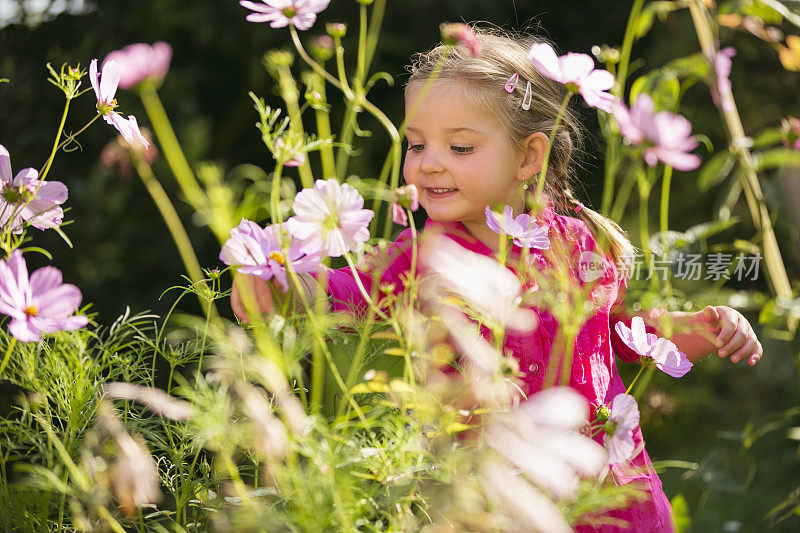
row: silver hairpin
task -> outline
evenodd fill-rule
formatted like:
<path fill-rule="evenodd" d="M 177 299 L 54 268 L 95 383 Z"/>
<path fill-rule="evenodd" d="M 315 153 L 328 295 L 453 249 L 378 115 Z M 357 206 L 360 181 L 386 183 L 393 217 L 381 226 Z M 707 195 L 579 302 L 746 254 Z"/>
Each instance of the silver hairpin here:
<path fill-rule="evenodd" d="M 530 109 L 531 103 L 532 98 L 531 85 L 530 81 L 527 81 L 525 93 L 522 104 L 522 108 L 526 111 Z"/>

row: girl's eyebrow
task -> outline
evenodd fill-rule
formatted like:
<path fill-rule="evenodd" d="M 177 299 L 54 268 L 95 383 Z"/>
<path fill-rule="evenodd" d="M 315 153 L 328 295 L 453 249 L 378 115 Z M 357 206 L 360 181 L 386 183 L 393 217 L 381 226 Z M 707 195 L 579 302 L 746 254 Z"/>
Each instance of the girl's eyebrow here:
<path fill-rule="evenodd" d="M 466 127 L 456 127 L 452 128 L 448 128 L 444 130 L 449 133 L 453 133 L 461 131 L 469 131 L 481 134 L 483 132 L 479 131 L 472 128 Z M 412 127 L 408 127 L 404 129 L 415 133 L 419 133 L 419 131 Z"/>

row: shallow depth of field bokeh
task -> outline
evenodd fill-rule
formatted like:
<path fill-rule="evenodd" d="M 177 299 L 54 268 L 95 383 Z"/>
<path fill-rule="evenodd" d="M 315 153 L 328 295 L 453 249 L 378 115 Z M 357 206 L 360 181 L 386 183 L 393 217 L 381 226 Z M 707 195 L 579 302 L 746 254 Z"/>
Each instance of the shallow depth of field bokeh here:
<path fill-rule="evenodd" d="M 250 90 L 274 107 L 283 106 L 275 84 L 264 68 L 261 57 L 272 48 L 292 48 L 287 30 L 245 22 L 246 11 L 236 1 L 190 2 L 171 0 L 0 1 L 0 77 L 11 81 L 0 84 L 0 142 L 11 151 L 14 168 L 40 167 L 51 148 L 63 104 L 63 94 L 47 82 L 46 64 L 80 63 L 86 69 L 90 61 L 131 43 L 165 41 L 174 48 L 172 64 L 159 93 L 189 163 L 214 162 L 244 175 L 258 171 L 243 165 L 253 165 L 270 173 L 275 162 L 262 143 Z M 780 321 L 762 310 L 774 296 L 762 261 L 759 279 L 742 282 L 675 281 L 675 288 L 697 296 L 701 302 L 738 307 L 754 325 L 764 347 L 764 357 L 754 369 L 710 356 L 679 381 L 657 374 L 640 402 L 645 440 L 668 495 L 690 531 L 799 531 L 800 517 L 794 515 L 771 526 L 776 516 L 800 507 L 797 495 L 778 513 L 769 514 L 800 486 L 799 442 L 788 432 L 800 423 L 797 407 L 800 403 L 800 345 L 795 337 L 775 338 L 771 329 L 758 325 L 760 316 Z M 57 155 L 48 176 L 69 186 L 65 232 L 72 242 L 72 249 L 55 233 L 30 230 L 35 244 L 50 251 L 67 281 L 78 285 L 100 324 L 110 325 L 125 311 L 167 314 L 179 294 L 166 289 L 184 283 L 182 261 L 156 207 L 133 169 L 104 165 L 99 154 L 116 138 L 113 130 L 98 122 L 81 136 L 75 150 Z M 439 23 L 482 20 L 511 28 L 536 30 L 554 41 L 560 50 L 589 53 L 595 45 L 621 46 L 632 2 L 472 0 L 389 0 L 372 71 L 387 71 L 396 81 L 392 87 L 380 80 L 369 93 L 370 100 L 398 125 L 402 121 L 404 68 L 412 54 L 429 48 L 440 40 Z M 792 2 L 716 1 L 719 12 L 743 13 L 747 22 L 720 27 L 720 43 L 737 49 L 730 81 L 746 134 L 779 127 L 786 117 L 800 115 L 800 50 L 794 49 L 796 70 L 789 69 L 778 57 L 783 38 L 768 41 L 769 30 L 800 35 L 800 29 L 766 5 L 791 6 Z M 800 164 L 795 163 L 758 174 L 789 279 L 797 296 L 800 259 Z M 657 5 L 675 2 L 652 2 L 652 27 L 634 42 L 629 83 L 677 58 L 699 52 L 700 46 L 687 9 L 660 13 Z M 679 232 L 716 219 L 737 176 L 707 177 L 710 187 L 700 186 L 701 172 L 677 172 L 672 181 L 668 228 Z M 727 150 L 728 138 L 705 84 L 688 84 L 679 111 L 692 121 L 693 132 L 708 137 L 696 152 L 706 161 Z M 573 100 L 589 133 L 578 173 L 578 191 L 586 205 L 601 206 L 605 151 L 596 112 Z M 221 267 L 218 242 L 184 199 L 162 156 L 152 166 L 181 216 L 203 268 Z M 379 175 L 389 141 L 378 122 L 363 113 L 358 126 L 374 133 L 358 140 L 360 152 L 354 155 L 348 171 L 366 179 Z M 730 242 L 759 238 L 743 196 L 729 214 L 737 223 L 703 241 L 703 251 L 727 251 Z M 335 0 L 303 38 L 324 33 L 324 22 L 344 21 L 350 29 L 344 43 L 353 54 L 358 18 L 357 1 Z M 638 196 L 634 191 L 620 221 L 639 247 Z M 93 98 L 78 99 L 65 131 L 77 129 L 95 113 Z M 149 128 L 140 101 L 129 93 L 118 93 L 119 105 Z M 0 380 L 0 409 L 8 413 L 19 391 Z M 654 188 L 650 210 L 651 228 L 658 228 L 659 187 Z M 203 314 L 191 295 L 177 304 L 180 311 Z M 622 378 L 629 383 L 638 369 L 620 362 Z M 234 320 L 226 299 L 216 302 L 221 315 Z M 331 121 L 340 122 L 344 107 L 335 102 Z M 32 269 L 48 262 L 34 254 L 27 258 Z M 417 227 L 425 221 L 418 211 Z"/>

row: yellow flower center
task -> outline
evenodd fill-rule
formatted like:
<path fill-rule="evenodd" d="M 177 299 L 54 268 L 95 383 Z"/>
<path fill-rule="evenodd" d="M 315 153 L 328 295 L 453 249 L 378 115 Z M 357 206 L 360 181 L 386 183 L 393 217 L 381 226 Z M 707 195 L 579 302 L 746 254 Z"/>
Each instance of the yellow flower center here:
<path fill-rule="evenodd" d="M 274 251 L 269 254 L 269 255 L 268 259 L 273 260 L 277 262 L 282 266 L 286 265 L 285 264 L 285 258 L 283 254 L 279 252 L 275 251 Z"/>
<path fill-rule="evenodd" d="M 30 316 L 37 316 L 38 312 L 37 306 L 31 305 L 25 309 L 25 313 Z"/>
<path fill-rule="evenodd" d="M 282 10 L 282 14 L 287 18 L 291 18 L 295 16 L 297 13 L 297 9 L 293 7 L 289 7 Z"/>

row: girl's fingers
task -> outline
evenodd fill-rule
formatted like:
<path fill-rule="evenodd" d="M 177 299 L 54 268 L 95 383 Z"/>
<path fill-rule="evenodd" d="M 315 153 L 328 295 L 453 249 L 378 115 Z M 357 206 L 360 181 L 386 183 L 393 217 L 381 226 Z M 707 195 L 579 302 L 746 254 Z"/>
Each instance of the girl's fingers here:
<path fill-rule="evenodd" d="M 724 356 L 731 352 L 733 348 L 740 346 L 744 339 L 734 346 L 728 346 L 739 329 L 738 326 L 738 317 L 734 317 L 733 320 L 723 320 L 721 330 L 716 340 L 716 345 L 719 350 L 719 355 Z"/>
<path fill-rule="evenodd" d="M 753 366 L 759 361 L 763 354 L 763 348 L 760 342 L 756 341 L 757 346 L 755 351 L 748 360 L 748 364 Z"/>
<path fill-rule="evenodd" d="M 731 355 L 730 359 L 732 363 L 737 363 L 741 360 L 755 352 L 757 342 L 754 337 L 749 337 L 742 346 Z"/>

